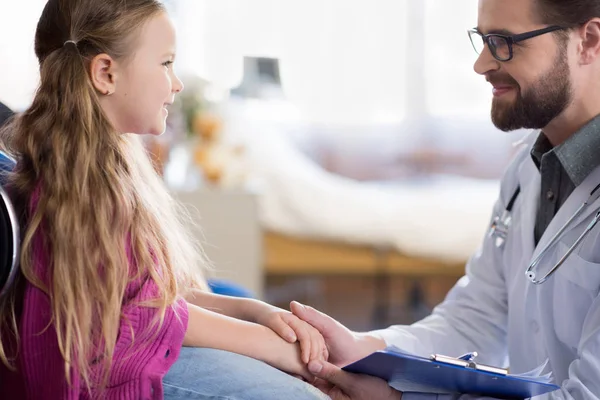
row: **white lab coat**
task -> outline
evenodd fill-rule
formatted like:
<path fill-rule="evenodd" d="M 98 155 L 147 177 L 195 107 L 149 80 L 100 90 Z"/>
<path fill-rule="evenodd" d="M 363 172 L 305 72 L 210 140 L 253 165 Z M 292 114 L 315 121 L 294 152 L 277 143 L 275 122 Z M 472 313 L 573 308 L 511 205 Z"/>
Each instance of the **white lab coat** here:
<path fill-rule="evenodd" d="M 521 192 L 513 208 L 513 222 L 504 248 L 497 248 L 490 237 L 485 238 L 480 249 L 467 263 L 466 274 L 449 293 L 445 301 L 435 309 L 431 316 L 410 326 L 394 326 L 380 331 L 387 343 L 423 356 L 435 353 L 455 356 L 474 351 L 479 352 L 478 361 L 494 365 L 509 365 L 511 374 L 530 371 L 548 360 L 555 382 L 562 389 L 536 398 L 541 400 L 558 399 L 592 400 L 600 397 L 600 224 L 593 229 L 577 249 L 548 281 L 540 285 L 532 285 L 525 275 L 526 268 L 560 228 L 587 199 L 592 189 L 600 183 L 600 168 L 596 168 L 570 196 L 553 219 L 536 247 L 533 234 L 541 183 L 540 174 L 530 157 L 530 150 L 536 135 L 531 135 L 506 172 L 501 184 L 500 196 L 494 208 L 494 216 L 501 214 L 517 186 L 521 186 Z M 542 261 L 537 271 L 538 278 L 551 268 L 586 227 L 600 207 L 600 201 L 596 201 L 578 218 L 571 224 L 559 241 Z M 427 395 L 405 394 L 404 399 L 449 399 L 448 395 Z M 475 398 L 464 395 L 460 400 Z"/>

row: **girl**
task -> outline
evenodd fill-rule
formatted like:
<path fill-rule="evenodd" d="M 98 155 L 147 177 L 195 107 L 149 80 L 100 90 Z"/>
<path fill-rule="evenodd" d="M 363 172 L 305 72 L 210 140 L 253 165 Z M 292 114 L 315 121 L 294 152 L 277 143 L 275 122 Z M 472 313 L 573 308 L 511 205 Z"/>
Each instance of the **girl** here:
<path fill-rule="evenodd" d="M 261 362 L 311 380 L 305 364 L 311 359 L 327 357 L 323 338 L 311 327 L 290 314 L 261 302 L 226 298 L 209 294 L 200 271 L 204 261 L 183 231 L 175 206 L 153 169 L 135 133 L 162 134 L 168 109 L 183 86 L 172 70 L 175 57 L 175 32 L 163 6 L 155 0 L 49 0 L 38 23 L 34 48 L 40 64 L 41 83 L 30 108 L 14 121 L 4 138 L 6 147 L 19 161 L 8 183 L 24 228 L 20 277 L 9 295 L 0 300 L 0 391 L 5 398 L 65 399 L 88 398 L 122 399 L 232 397 L 239 395 L 248 399 L 311 399 L 323 396 L 314 388 Z"/>

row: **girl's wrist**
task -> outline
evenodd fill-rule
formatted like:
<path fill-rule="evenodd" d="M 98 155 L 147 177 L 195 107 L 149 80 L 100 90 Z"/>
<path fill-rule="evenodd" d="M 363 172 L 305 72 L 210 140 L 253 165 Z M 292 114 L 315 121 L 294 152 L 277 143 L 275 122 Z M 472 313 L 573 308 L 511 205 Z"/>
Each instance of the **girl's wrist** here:
<path fill-rule="evenodd" d="M 247 321 L 256 323 L 261 310 L 266 305 L 262 301 L 246 298 L 237 298 L 237 304 L 238 318 Z"/>

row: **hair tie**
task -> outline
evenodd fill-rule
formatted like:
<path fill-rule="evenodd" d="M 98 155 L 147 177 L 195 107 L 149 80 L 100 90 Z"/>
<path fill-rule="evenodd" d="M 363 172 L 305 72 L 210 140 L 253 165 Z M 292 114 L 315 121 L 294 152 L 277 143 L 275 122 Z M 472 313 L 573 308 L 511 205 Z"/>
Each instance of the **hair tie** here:
<path fill-rule="evenodd" d="M 73 44 L 76 48 L 77 46 L 77 42 L 73 40 L 68 40 L 64 42 L 63 46 L 65 46 L 70 43 L 71 44 Z"/>

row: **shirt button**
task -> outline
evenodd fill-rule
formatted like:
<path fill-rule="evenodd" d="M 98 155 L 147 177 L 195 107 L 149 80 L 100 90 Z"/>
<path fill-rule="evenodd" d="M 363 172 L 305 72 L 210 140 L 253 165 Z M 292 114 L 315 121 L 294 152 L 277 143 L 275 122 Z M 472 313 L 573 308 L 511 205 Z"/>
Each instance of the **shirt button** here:
<path fill-rule="evenodd" d="M 551 190 L 549 190 L 546 194 L 546 198 L 549 200 L 553 200 L 555 196 L 553 191 Z"/>

